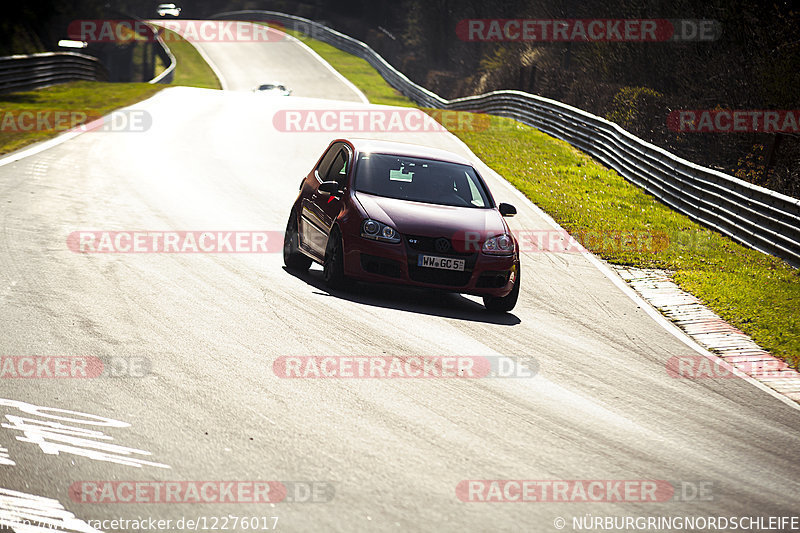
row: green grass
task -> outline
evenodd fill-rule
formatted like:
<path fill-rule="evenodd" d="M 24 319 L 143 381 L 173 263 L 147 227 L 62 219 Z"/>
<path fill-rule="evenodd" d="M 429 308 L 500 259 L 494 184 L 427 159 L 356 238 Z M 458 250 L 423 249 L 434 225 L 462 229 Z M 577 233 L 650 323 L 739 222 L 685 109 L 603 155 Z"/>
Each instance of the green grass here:
<path fill-rule="evenodd" d="M 164 87 L 145 83 L 113 83 L 77 81 L 35 90 L 0 95 L 0 114 L 4 117 L 19 117 L 21 112 L 64 111 L 82 112 L 95 117 L 105 115 L 118 108 L 128 106 L 151 96 Z M 65 128 L 55 128 L 38 131 L 11 131 L 10 127 L 0 128 L 0 154 L 16 150 L 34 142 L 45 140 L 62 132 Z M 27 122 L 22 122 L 23 128 Z"/>
<path fill-rule="evenodd" d="M 797 368 L 800 364 L 800 274 L 781 260 L 744 247 L 674 211 L 570 145 L 510 119 L 491 117 L 484 128 L 452 130 L 483 161 L 508 180 L 596 254 L 614 264 L 668 269 L 682 288 L 698 297 L 723 318 L 749 335 L 764 348 Z M 293 33 L 364 92 L 372 103 L 413 107 L 410 101 L 388 85 L 367 62 L 324 43 Z M 644 246 L 625 245 L 624 235 L 631 232 L 638 238 L 654 235 Z M 620 240 L 595 238 L 622 235 Z"/>
<path fill-rule="evenodd" d="M 172 85 L 176 85 L 194 87 L 214 89 L 221 89 L 220 83 L 213 71 L 192 44 L 185 40 L 176 33 L 170 30 L 165 30 L 164 40 L 176 58 L 177 64 Z"/>

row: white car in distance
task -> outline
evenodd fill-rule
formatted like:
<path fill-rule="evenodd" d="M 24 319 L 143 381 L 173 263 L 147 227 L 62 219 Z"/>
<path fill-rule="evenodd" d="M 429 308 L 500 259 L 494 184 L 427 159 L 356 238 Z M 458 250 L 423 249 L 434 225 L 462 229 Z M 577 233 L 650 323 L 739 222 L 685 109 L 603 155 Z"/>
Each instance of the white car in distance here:
<path fill-rule="evenodd" d="M 287 89 L 286 86 L 278 82 L 272 82 L 268 83 L 262 84 L 253 89 L 253 93 L 264 94 L 276 95 L 283 96 L 291 96 L 291 90 Z"/>
<path fill-rule="evenodd" d="M 169 16 L 176 17 L 180 16 L 181 8 L 177 6 L 173 3 L 167 3 L 163 4 L 159 4 L 157 8 L 157 12 L 160 17 L 164 17 Z"/>

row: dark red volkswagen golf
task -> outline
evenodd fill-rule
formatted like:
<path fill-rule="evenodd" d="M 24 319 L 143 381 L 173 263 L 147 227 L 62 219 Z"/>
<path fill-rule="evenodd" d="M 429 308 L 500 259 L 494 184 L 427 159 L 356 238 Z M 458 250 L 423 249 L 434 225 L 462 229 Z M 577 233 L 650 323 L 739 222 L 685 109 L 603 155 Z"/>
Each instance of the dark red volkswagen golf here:
<path fill-rule="evenodd" d="M 323 265 L 324 279 L 329 286 L 337 288 L 349 280 L 403 284 L 482 296 L 487 309 L 500 312 L 511 311 L 519 296 L 520 272 L 518 245 L 503 217 L 516 215 L 515 207 L 502 203 L 496 205 L 482 178 L 467 160 L 450 152 L 410 144 L 358 139 L 340 139 L 332 142 L 301 185 L 298 197 L 291 209 L 284 240 L 284 262 L 289 269 L 307 270 L 313 260 Z"/>

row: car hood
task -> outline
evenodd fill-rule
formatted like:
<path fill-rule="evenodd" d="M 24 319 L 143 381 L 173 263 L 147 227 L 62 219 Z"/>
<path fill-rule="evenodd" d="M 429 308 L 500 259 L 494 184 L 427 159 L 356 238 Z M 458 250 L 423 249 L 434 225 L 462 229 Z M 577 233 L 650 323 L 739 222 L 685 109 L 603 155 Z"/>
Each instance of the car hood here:
<path fill-rule="evenodd" d="M 465 231 L 478 232 L 484 238 L 507 232 L 505 221 L 496 209 L 487 209 L 447 206 L 389 198 L 359 192 L 355 195 L 371 219 L 390 224 L 401 234 L 432 237 L 441 237 L 456 238 L 463 235 Z"/>

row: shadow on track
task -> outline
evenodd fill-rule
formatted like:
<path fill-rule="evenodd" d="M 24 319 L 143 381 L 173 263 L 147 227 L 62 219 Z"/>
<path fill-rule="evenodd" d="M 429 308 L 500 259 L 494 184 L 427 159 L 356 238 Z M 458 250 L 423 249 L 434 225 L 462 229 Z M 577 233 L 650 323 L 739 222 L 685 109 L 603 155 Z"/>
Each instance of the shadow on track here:
<path fill-rule="evenodd" d="M 385 284 L 357 282 L 345 289 L 330 290 L 323 281 L 321 270 L 311 270 L 304 272 L 296 272 L 283 267 L 285 272 L 305 282 L 319 290 L 317 294 L 339 298 L 353 302 L 377 307 L 393 309 L 428 315 L 478 322 L 512 326 L 521 323 L 520 318 L 510 313 L 490 313 L 481 305 L 459 294 L 435 290 Z"/>

